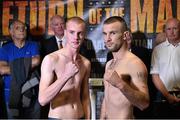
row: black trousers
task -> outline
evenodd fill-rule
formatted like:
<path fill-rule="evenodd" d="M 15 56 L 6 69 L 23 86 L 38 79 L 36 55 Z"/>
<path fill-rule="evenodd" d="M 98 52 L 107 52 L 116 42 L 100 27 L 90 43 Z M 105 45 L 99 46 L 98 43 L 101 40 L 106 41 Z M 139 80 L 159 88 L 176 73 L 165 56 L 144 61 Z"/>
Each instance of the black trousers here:
<path fill-rule="evenodd" d="M 39 103 L 38 100 L 39 99 L 34 99 L 29 107 L 25 108 L 20 108 L 19 111 L 19 116 L 14 116 L 12 115 L 8 106 L 7 104 L 7 115 L 9 119 L 40 119 L 41 108 Z"/>
<path fill-rule="evenodd" d="M 168 102 L 161 93 L 158 93 L 157 98 L 153 103 L 152 106 L 153 104 L 153 111 L 152 109 L 153 114 L 153 118 L 162 119 L 179 119 L 180 117 L 180 103 L 174 103 L 172 104 L 168 103 Z"/>

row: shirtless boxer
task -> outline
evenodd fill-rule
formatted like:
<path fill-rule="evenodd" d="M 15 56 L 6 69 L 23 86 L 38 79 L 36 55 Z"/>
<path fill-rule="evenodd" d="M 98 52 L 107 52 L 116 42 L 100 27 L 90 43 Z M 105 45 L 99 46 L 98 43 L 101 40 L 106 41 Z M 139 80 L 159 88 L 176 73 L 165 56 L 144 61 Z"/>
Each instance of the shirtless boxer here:
<path fill-rule="evenodd" d="M 41 76 L 39 94 L 39 101 L 42 106 L 43 106 L 50 102 L 50 108 L 48 117 L 50 118 L 65 119 L 77 119 L 81 118 L 88 119 L 90 118 L 90 100 L 89 95 L 88 80 L 90 73 L 91 66 L 89 61 L 78 53 L 79 51 L 80 46 L 84 40 L 85 36 L 85 21 L 78 17 L 73 17 L 67 20 L 65 32 L 66 42 L 66 44 L 63 48 L 50 54 L 46 56 L 45 57 L 42 63 L 41 70 Z"/>
<path fill-rule="evenodd" d="M 114 16 L 109 18 L 104 22 L 103 27 L 103 33 L 104 41 L 106 46 L 113 55 L 113 59 L 108 62 L 107 62 L 104 76 L 104 80 L 105 92 L 101 110 L 101 119 L 129 119 L 134 118 L 133 111 L 133 106 L 135 106 L 141 109 L 142 110 L 148 107 L 149 103 L 149 98 L 147 82 L 147 70 L 145 66 L 141 60 L 136 56 L 128 50 L 128 42 L 126 38 L 127 28 L 127 26 L 123 18 L 116 16 Z"/>

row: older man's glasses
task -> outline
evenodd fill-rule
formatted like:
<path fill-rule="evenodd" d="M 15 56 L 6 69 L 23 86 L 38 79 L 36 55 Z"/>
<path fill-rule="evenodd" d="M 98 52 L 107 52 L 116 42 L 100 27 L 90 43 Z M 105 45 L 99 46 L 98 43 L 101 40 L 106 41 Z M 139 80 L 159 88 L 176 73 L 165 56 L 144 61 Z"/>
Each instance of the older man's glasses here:
<path fill-rule="evenodd" d="M 25 31 L 27 29 L 26 26 L 15 26 L 15 30 L 21 31 Z"/>

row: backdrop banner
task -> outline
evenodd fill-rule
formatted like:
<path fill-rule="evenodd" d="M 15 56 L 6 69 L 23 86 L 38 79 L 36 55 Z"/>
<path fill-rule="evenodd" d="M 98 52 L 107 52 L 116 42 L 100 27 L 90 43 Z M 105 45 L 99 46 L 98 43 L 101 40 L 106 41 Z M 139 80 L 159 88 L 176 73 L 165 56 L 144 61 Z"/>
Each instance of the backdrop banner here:
<path fill-rule="evenodd" d="M 39 41 L 48 37 L 53 34 L 49 27 L 49 22 L 51 17 L 56 14 L 63 16 L 67 19 L 73 16 L 77 16 L 81 17 L 86 21 L 87 25 L 87 42 L 86 46 L 88 50 L 95 52 L 95 57 L 90 59 L 94 67 L 93 66 L 91 77 L 103 77 L 103 72 L 104 66 L 106 62 L 107 51 L 104 45 L 102 35 L 102 24 L 105 19 L 111 16 L 122 16 L 126 21 L 130 29 L 133 34 L 134 39 L 132 43 L 137 46 L 144 47 L 148 49 L 152 49 L 153 44 L 156 34 L 163 31 L 163 26 L 165 22 L 168 18 L 175 17 L 180 19 L 180 0 L 1 0 L 0 5 L 0 38 L 1 42 L 7 40 L 9 36 L 8 27 L 13 19 L 18 19 L 24 22 L 28 25 L 28 32 L 33 38 L 35 40 Z"/>

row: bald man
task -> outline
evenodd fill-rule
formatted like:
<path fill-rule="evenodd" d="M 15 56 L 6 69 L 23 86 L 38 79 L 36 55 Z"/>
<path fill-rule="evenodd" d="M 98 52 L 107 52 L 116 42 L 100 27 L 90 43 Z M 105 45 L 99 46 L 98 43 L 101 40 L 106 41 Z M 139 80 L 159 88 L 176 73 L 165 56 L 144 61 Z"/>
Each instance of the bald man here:
<path fill-rule="evenodd" d="M 165 25 L 165 33 L 166 37 L 165 41 L 161 43 L 155 47 L 152 54 L 151 67 L 152 80 L 159 92 L 157 94 L 156 103 L 154 106 L 154 113 L 156 118 L 180 118 L 180 113 L 179 115 L 180 107 L 180 64 L 179 60 L 180 56 L 180 22 L 178 19 L 174 18 L 169 18 L 171 19 L 168 19 Z"/>

